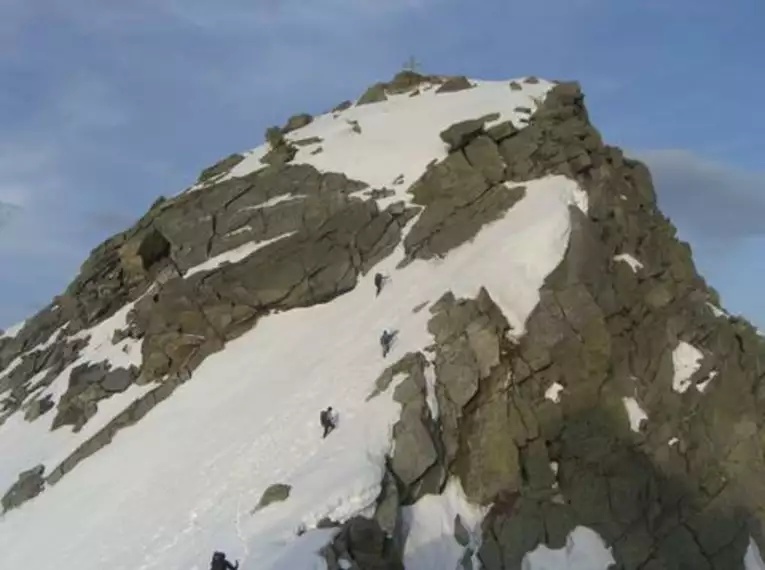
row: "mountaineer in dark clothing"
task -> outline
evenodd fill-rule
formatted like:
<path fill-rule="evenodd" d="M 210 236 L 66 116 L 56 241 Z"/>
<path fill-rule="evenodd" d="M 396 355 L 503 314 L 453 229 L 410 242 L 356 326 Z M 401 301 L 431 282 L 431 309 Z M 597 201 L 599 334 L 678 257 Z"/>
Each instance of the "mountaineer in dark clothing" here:
<path fill-rule="evenodd" d="M 376 273 L 374 278 L 374 282 L 376 289 L 376 296 L 379 296 L 380 293 L 384 284 L 387 279 L 380 273 Z"/>
<path fill-rule="evenodd" d="M 396 333 L 394 332 L 389 333 L 387 330 L 384 330 L 380 339 L 380 343 L 382 347 L 383 357 L 386 357 L 389 352 Z"/>
<path fill-rule="evenodd" d="M 210 570 L 238 570 L 239 563 L 237 560 L 236 564 L 232 564 L 226 559 L 226 555 L 221 552 L 215 552 L 213 555 L 210 567 Z"/>
<path fill-rule="evenodd" d="M 335 423 L 333 415 L 333 410 L 331 406 L 324 410 L 320 414 L 320 423 L 324 430 L 322 438 L 326 438 L 331 431 L 335 429 Z"/>

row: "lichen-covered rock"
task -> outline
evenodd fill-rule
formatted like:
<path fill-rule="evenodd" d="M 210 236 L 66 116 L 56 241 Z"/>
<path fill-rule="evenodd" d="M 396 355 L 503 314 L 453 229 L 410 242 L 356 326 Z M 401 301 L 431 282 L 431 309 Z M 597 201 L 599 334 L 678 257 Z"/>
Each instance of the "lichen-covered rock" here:
<path fill-rule="evenodd" d="M 306 126 L 313 122 L 313 118 L 310 114 L 302 113 L 303 114 L 292 115 L 288 120 L 286 124 L 282 129 L 282 133 L 286 134 Z"/>
<path fill-rule="evenodd" d="M 385 90 L 385 85 L 382 83 L 377 83 L 366 90 L 358 100 L 356 103 L 357 106 L 384 101 L 388 99 Z"/>
<path fill-rule="evenodd" d="M 464 90 L 472 88 L 473 84 L 464 76 L 457 76 L 446 79 L 440 87 L 435 91 L 438 93 L 450 93 Z"/>
<path fill-rule="evenodd" d="M 253 513 L 261 510 L 276 502 L 282 502 L 288 499 L 292 488 L 290 485 L 280 483 L 276 483 L 269 486 L 263 493 L 258 503 L 252 511 Z"/>
<path fill-rule="evenodd" d="M 45 468 L 42 464 L 19 474 L 17 481 L 11 487 L 3 496 L 0 502 L 4 512 L 19 507 L 27 501 L 39 495 L 43 490 L 45 485 L 45 481 L 43 476 Z"/>

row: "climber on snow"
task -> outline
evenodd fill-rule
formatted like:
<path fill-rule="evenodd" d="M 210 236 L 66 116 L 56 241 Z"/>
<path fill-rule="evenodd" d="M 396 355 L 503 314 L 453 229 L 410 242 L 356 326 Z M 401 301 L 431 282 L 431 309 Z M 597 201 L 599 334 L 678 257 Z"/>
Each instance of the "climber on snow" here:
<path fill-rule="evenodd" d="M 326 438 L 329 433 L 335 429 L 336 425 L 335 418 L 333 413 L 333 409 L 330 405 L 326 410 L 322 410 L 320 414 L 320 423 L 324 431 L 322 437 Z"/>
<path fill-rule="evenodd" d="M 394 332 L 389 332 L 385 329 L 382 334 L 380 339 L 380 343 L 382 348 L 382 353 L 383 357 L 386 357 L 390 350 L 396 333 Z"/>
<path fill-rule="evenodd" d="M 235 564 L 231 564 L 231 562 L 226 559 L 226 555 L 222 552 L 214 552 L 210 566 L 210 570 L 237 570 L 239 566 L 238 560 Z"/>
<path fill-rule="evenodd" d="M 379 296 L 383 286 L 388 279 L 388 278 L 380 273 L 376 273 L 374 277 L 374 282 L 376 289 L 376 296 Z"/>

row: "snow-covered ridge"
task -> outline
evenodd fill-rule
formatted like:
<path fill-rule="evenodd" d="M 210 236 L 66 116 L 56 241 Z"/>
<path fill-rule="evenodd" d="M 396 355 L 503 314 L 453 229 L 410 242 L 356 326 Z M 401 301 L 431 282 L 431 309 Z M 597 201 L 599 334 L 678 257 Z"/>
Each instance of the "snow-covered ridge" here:
<path fill-rule="evenodd" d="M 446 157 L 448 150 L 438 134 L 456 122 L 499 113 L 499 118 L 487 123 L 487 127 L 508 120 L 521 130 L 554 84 L 543 79 L 536 83 L 519 82 L 520 90 L 511 89 L 508 81 L 486 81 L 472 80 L 473 88 L 451 93 L 438 93 L 435 85 L 421 87 L 418 95 L 413 97 L 411 92 L 388 96 L 387 101 L 354 106 L 342 111 L 318 116 L 309 125 L 288 133 L 287 139 L 293 141 L 317 137 L 321 142 L 298 147 L 293 163 L 309 164 L 321 171 L 343 173 L 350 178 L 364 182 L 373 188 L 388 188 L 396 191 L 396 196 L 384 200 L 383 205 L 398 200 L 409 200 L 408 187 L 423 174 L 428 164 Z M 261 160 L 268 150 L 268 144 L 263 144 L 248 152 L 245 159 L 219 180 L 245 176 L 263 167 Z"/>

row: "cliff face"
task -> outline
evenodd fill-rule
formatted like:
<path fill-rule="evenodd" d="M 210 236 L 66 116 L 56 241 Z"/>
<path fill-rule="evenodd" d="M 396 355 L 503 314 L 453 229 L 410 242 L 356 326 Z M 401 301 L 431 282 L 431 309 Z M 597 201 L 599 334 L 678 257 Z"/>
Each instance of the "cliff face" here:
<path fill-rule="evenodd" d="M 388 361 L 359 372 L 368 386 L 367 405 L 388 397 L 399 405 L 380 479 L 370 500 L 355 511 L 324 518 L 317 527 L 343 527 L 327 536 L 322 552 L 330 568 L 413 567 L 411 513 L 458 480 L 468 502 L 483 513 L 473 529 L 453 520 L 460 566 L 515 570 L 539 544 L 561 549 L 579 526 L 594 530 L 612 550 L 613 559 L 623 568 L 741 568 L 751 539 L 761 544 L 765 510 L 763 436 L 765 342 L 746 321 L 729 317 L 695 269 L 689 247 L 677 239 L 673 225 L 658 210 L 649 171 L 604 142 L 589 121 L 578 84 L 550 84 L 534 79 L 487 87 L 464 79 L 401 74 L 319 119 L 300 114 L 267 133 L 269 144 L 248 155 L 232 155 L 202 173 L 199 184 L 179 196 L 160 200 L 133 227 L 96 248 L 66 292 L 14 333 L 0 338 L 0 440 L 21 421 L 84 434 L 66 453 L 37 453 L 35 462 L 3 471 L 4 509 L 20 507 L 108 445 L 119 447 L 115 434 L 140 422 L 157 404 L 171 405 L 176 388 L 197 378 L 195 371 L 213 356 L 226 359 L 228 345 L 273 315 L 336 303 L 382 267 L 394 283 L 429 267 L 449 266 L 460 281 L 430 282 L 418 305 L 390 319 L 414 319 L 427 343 L 413 342 L 405 329 Z M 403 130 L 398 151 L 376 129 L 400 115 L 415 120 L 428 110 L 449 107 L 451 124 L 441 117 L 424 129 Z M 384 116 L 343 114 L 386 104 Z M 339 140 L 350 140 L 346 163 L 339 156 Z"/>

